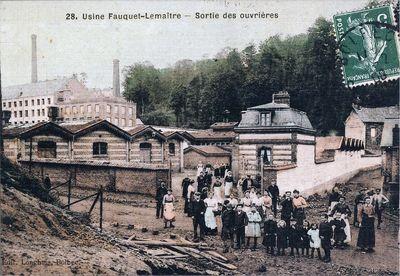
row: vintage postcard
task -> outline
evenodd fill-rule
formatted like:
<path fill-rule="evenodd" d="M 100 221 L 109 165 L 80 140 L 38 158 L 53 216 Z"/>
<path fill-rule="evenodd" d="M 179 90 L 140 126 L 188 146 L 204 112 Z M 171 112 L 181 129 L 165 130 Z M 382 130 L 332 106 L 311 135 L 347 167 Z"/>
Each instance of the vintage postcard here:
<path fill-rule="evenodd" d="M 394 0 L 154 0 L 150 1 L 0 1 L 0 48 L 1 260 L 1 275 L 373 275 L 399 275 L 399 53 L 399 2 Z"/>

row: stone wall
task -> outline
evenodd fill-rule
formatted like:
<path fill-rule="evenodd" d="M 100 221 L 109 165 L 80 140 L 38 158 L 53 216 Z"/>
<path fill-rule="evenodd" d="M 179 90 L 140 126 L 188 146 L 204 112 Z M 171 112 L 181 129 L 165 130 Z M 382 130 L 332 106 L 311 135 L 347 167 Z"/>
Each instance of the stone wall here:
<path fill-rule="evenodd" d="M 84 188 L 95 189 L 101 186 L 111 191 L 135 193 L 151 195 L 155 195 L 157 180 L 163 180 L 168 183 L 168 169 L 164 168 L 148 166 L 144 167 L 123 166 L 111 165 L 102 165 L 80 164 L 77 162 L 51 162 L 33 161 L 31 168 L 34 174 L 41 178 L 48 174 L 53 184 L 66 182 L 70 177 L 75 185 Z M 19 162 L 25 169 L 29 169 L 29 161 L 24 160 Z"/>
<path fill-rule="evenodd" d="M 316 163 L 314 160 L 314 148 L 304 145 L 298 145 L 298 160 L 296 166 L 287 168 L 280 170 L 276 170 L 276 180 L 278 185 L 282 190 L 290 190 L 297 189 L 306 193 L 310 194 L 331 188 L 337 182 L 343 182 L 353 176 L 361 170 L 367 168 L 377 166 L 381 166 L 381 156 L 365 156 L 363 150 L 357 151 L 344 151 L 336 150 L 334 161 L 322 163 Z"/>

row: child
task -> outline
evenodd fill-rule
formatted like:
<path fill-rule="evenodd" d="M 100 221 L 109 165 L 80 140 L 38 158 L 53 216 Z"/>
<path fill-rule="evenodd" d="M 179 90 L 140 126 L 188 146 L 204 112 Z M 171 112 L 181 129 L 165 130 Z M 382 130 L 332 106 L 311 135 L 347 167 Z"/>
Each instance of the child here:
<path fill-rule="evenodd" d="M 321 240 L 319 234 L 319 230 L 317 226 L 317 224 L 313 223 L 310 230 L 307 233 L 309 237 L 311 250 L 311 254 L 310 258 L 314 258 L 314 252 L 316 248 L 318 256 L 318 257 L 321 261 L 322 259 L 320 249 L 321 244 Z"/>
<path fill-rule="evenodd" d="M 287 246 L 287 237 L 288 239 L 287 230 L 288 232 L 285 221 L 281 220 L 280 220 L 277 225 L 277 254 L 283 256 L 285 255 L 285 250 Z"/>
<path fill-rule="evenodd" d="M 345 221 L 341 218 L 341 213 L 336 212 L 334 216 L 334 218 L 330 223 L 333 228 L 334 225 L 334 233 L 333 231 L 334 237 L 334 246 L 339 248 L 342 249 L 345 247 L 344 242 L 346 238 L 346 235 L 344 230 L 346 226 L 346 225 Z"/>
<path fill-rule="evenodd" d="M 292 221 L 289 230 L 289 246 L 291 247 L 290 256 L 294 256 L 294 249 L 296 249 L 297 256 L 301 255 L 300 254 L 299 251 L 299 247 L 301 243 L 301 236 L 299 227 L 296 221 Z"/>
<path fill-rule="evenodd" d="M 304 221 L 302 226 L 300 229 L 301 243 L 302 255 L 304 256 L 305 251 L 306 253 L 307 258 L 309 255 L 310 243 L 310 239 L 308 233 L 308 232 L 310 229 L 310 224 L 308 221 Z"/>
<path fill-rule="evenodd" d="M 267 247 L 267 253 L 274 255 L 274 250 L 276 243 L 277 226 L 277 222 L 273 220 L 275 219 L 274 218 L 273 214 L 269 214 L 267 219 L 264 224 L 264 236 L 263 245 Z"/>
<path fill-rule="evenodd" d="M 252 208 L 251 206 L 251 211 L 247 213 L 248 220 L 248 224 L 245 228 L 245 235 L 247 238 L 247 247 L 251 246 L 250 245 L 250 239 L 253 238 L 254 240 L 254 244 L 252 250 L 253 251 L 256 249 L 257 245 L 257 238 L 261 237 L 261 229 L 260 224 L 262 220 L 261 216 L 260 215 L 257 210 L 256 206 L 253 204 Z"/>

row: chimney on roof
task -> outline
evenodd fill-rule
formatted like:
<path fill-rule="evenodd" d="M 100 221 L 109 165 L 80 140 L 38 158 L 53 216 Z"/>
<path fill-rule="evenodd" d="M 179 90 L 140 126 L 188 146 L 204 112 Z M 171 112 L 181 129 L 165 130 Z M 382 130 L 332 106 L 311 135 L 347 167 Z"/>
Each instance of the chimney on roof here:
<path fill-rule="evenodd" d="M 272 95 L 272 99 L 274 103 L 281 104 L 285 104 L 289 106 L 290 106 L 290 96 L 288 92 L 286 91 L 281 91 L 277 92 Z"/>
<path fill-rule="evenodd" d="M 119 67 L 119 61 L 118 59 L 114 59 L 113 62 L 113 95 L 116 97 L 120 97 L 120 84 Z"/>
<path fill-rule="evenodd" d="M 38 81 L 37 70 L 37 45 L 36 40 L 37 36 L 34 34 L 32 34 L 31 37 L 31 46 L 32 50 L 31 63 L 31 81 L 32 83 L 36 83 Z"/>

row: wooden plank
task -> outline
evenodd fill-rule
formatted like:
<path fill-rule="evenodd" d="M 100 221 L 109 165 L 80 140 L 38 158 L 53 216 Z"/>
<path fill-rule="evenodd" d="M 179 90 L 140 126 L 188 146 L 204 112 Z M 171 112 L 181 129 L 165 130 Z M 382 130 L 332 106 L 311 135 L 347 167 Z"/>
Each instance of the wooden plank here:
<path fill-rule="evenodd" d="M 229 262 L 229 260 L 227 258 L 215 251 L 204 251 L 207 253 L 215 257 L 220 259 L 225 262 Z"/>

